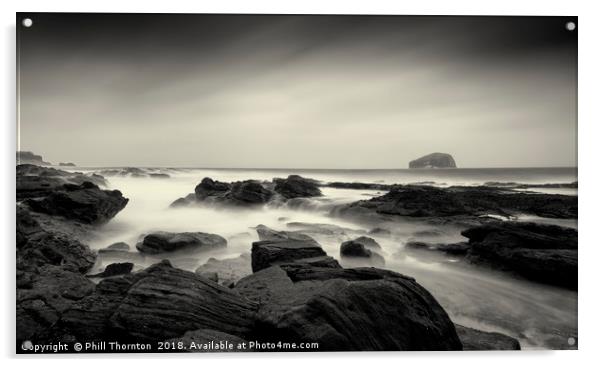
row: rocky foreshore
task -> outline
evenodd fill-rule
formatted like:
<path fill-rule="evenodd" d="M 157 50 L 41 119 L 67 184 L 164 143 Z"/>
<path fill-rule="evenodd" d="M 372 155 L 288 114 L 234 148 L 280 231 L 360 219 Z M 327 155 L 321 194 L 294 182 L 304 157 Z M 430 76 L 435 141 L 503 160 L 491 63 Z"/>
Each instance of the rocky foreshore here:
<path fill-rule="evenodd" d="M 209 340 L 214 337 L 234 341 L 317 343 L 314 351 L 519 349 L 518 341 L 500 334 L 483 332 L 455 325 L 435 298 L 414 279 L 392 271 L 371 267 L 345 268 L 324 250 L 319 242 L 303 231 L 337 233 L 335 226 L 289 222 L 292 231 L 277 231 L 262 225 L 256 227 L 259 240 L 249 244 L 250 254 L 227 260 L 211 259 L 194 272 L 174 268 L 168 260 L 160 261 L 161 253 L 214 250 L 227 246 L 227 240 L 216 234 L 197 232 L 178 233 L 162 232 L 147 233 L 136 246 L 136 253 L 125 243 L 116 243 L 103 250 L 100 256 L 113 255 L 117 258 L 98 273 L 88 274 L 100 255 L 86 247 L 86 234 L 114 217 L 129 202 L 118 190 L 103 190 L 85 177 L 100 181 L 100 177 L 68 173 L 60 170 L 19 166 L 17 172 L 17 345 L 26 340 L 41 342 L 104 340 L 153 343 L 171 341 Z M 296 175 L 268 183 L 249 181 L 226 183 L 205 179 L 197 187 L 192 200 L 196 203 L 207 200 L 235 205 L 264 203 L 270 200 L 288 200 L 322 195 L 317 182 Z M 354 239 L 341 243 L 341 255 L 348 257 L 381 261 L 380 244 L 358 230 Z M 472 251 L 486 258 L 478 248 L 485 242 L 496 243 L 500 238 L 495 229 L 466 232 Z M 142 270 L 119 258 L 125 253 L 135 256 L 153 255 L 159 262 Z M 416 200 L 409 207 L 380 198 L 380 205 L 386 205 L 394 215 L 409 215 L 418 205 Z M 479 201 L 479 210 L 463 209 L 476 215 L 504 200 L 497 198 L 487 205 Z M 566 250 L 551 239 L 543 239 L 541 249 Z M 440 215 L 441 209 L 446 196 L 428 207 L 429 214 Z M 555 216 L 572 212 L 559 203 Z M 456 213 L 461 206 L 452 200 L 450 213 Z M 523 231 L 537 231 L 532 228 L 521 228 L 517 236 L 522 239 Z M 570 239 L 573 234 L 561 232 Z"/>
<path fill-rule="evenodd" d="M 388 193 L 368 200 L 363 200 L 341 206 L 332 211 L 336 215 L 362 217 L 372 217 L 379 216 L 383 217 L 432 218 L 453 222 L 454 220 L 463 221 L 470 219 L 478 220 L 493 215 L 505 217 L 511 217 L 522 214 L 530 214 L 546 218 L 569 219 L 577 219 L 577 196 L 537 193 L 527 193 L 511 191 L 503 188 L 480 186 L 454 186 L 447 188 L 438 188 L 429 186 L 407 185 L 393 187 Z"/>

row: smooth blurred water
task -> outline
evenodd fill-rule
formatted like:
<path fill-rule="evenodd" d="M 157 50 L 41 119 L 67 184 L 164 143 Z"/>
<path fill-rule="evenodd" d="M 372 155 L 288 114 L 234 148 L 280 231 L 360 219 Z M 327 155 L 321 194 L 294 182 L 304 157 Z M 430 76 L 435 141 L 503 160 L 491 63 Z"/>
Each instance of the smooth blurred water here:
<path fill-rule="evenodd" d="M 219 234 L 228 240 L 227 249 L 201 254 L 174 254 L 133 259 L 138 269 L 164 258 L 169 258 L 175 266 L 192 271 L 212 257 L 220 259 L 236 257 L 250 251 L 252 242 L 258 239 L 254 227 L 263 224 L 278 230 L 293 230 L 287 223 L 296 222 L 333 224 L 344 228 L 336 234 L 311 234 L 330 256 L 340 259 L 339 248 L 342 242 L 374 228 L 374 224 L 355 222 L 329 216 L 329 210 L 335 205 L 365 199 L 384 193 L 371 190 L 357 190 L 322 188 L 324 197 L 307 200 L 306 205 L 293 208 L 282 206 L 268 206 L 250 209 L 233 209 L 206 207 L 168 208 L 171 202 L 194 191 L 194 187 L 205 177 L 227 182 L 247 179 L 268 180 L 293 174 L 328 182 L 414 183 L 427 181 L 438 186 L 482 184 L 489 181 L 527 183 L 567 183 L 577 181 L 575 168 L 548 168 L 520 169 L 393 170 L 268 170 L 156 169 L 171 175 L 168 179 L 123 177 L 108 177 L 110 187 L 120 190 L 130 200 L 126 208 L 107 224 L 102 227 L 89 244 L 94 249 L 104 248 L 115 242 L 122 241 L 134 246 L 144 234 L 159 230 L 176 232 L 197 231 Z M 569 337 L 577 337 L 577 293 L 516 278 L 508 274 L 468 264 L 456 259 L 427 252 L 405 249 L 405 243 L 414 239 L 437 243 L 449 243 L 465 240 L 460 234 L 461 228 L 450 226 L 433 226 L 414 220 L 400 219 L 378 225 L 391 231 L 391 236 L 370 235 L 380 243 L 386 262 L 384 267 L 413 277 L 436 297 L 455 322 L 485 330 L 502 332 L 518 338 L 524 348 L 570 348 L 567 342 Z M 576 221 L 561 221 L 526 216 L 521 219 L 576 227 Z M 370 265 L 350 263 L 342 259 L 343 266 Z M 98 264 L 96 270 L 107 264 Z"/>

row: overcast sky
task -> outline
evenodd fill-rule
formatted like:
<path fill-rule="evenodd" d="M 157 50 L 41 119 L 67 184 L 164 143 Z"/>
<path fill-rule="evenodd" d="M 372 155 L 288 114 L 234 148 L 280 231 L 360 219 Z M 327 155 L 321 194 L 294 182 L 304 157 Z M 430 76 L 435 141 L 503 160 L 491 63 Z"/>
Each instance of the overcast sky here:
<path fill-rule="evenodd" d="M 132 15 L 18 14 L 18 21 L 27 16 L 34 20 L 31 28 L 18 27 L 20 98 L 20 150 L 31 150 L 52 162 L 72 161 L 83 166 L 164 166 L 252 168 L 405 168 L 410 160 L 432 152 L 452 153 L 459 167 L 576 166 L 576 79 L 577 31 L 566 31 L 567 17 L 440 17 L 172 15 Z"/>

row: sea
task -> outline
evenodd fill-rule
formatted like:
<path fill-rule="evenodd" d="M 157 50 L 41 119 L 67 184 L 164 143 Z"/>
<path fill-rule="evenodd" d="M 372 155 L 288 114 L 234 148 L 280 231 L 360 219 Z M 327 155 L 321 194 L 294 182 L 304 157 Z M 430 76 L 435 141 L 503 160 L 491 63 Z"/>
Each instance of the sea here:
<path fill-rule="evenodd" d="M 419 184 L 443 187 L 458 185 L 481 185 L 489 182 L 531 184 L 571 183 L 577 181 L 577 167 L 537 168 L 413 169 L 338 170 L 334 169 L 236 169 L 137 167 L 148 173 L 166 173 L 170 178 L 159 178 L 124 176 L 107 176 L 109 188 L 119 190 L 130 200 L 126 207 L 92 236 L 87 245 L 94 249 L 104 248 L 116 242 L 127 242 L 135 252 L 135 245 L 144 235 L 154 231 L 217 233 L 228 240 L 227 248 L 213 252 L 182 256 L 167 256 L 174 266 L 193 271 L 210 258 L 223 259 L 235 258 L 250 252 L 252 242 L 258 240 L 254 227 L 262 224 L 277 230 L 293 230 L 300 225 L 317 224 L 341 229 L 334 234 L 316 232 L 313 236 L 328 254 L 338 259 L 340 243 L 379 226 L 372 223 L 364 223 L 333 215 L 337 206 L 382 195 L 383 191 L 322 188 L 323 196 L 306 200 L 303 205 L 271 205 L 250 209 L 236 209 L 202 205 L 180 208 L 170 208 L 171 202 L 193 192 L 196 185 L 205 177 L 227 182 L 253 179 L 263 181 L 295 174 L 325 182 L 354 182 L 392 184 Z M 518 338 L 523 349 L 571 349 L 577 347 L 577 292 L 529 281 L 508 273 L 471 264 L 461 260 L 405 248 L 406 243 L 413 240 L 437 243 L 451 243 L 466 240 L 460 233 L 463 228 L 435 226 L 415 221 L 399 220 L 381 225 L 391 231 L 391 235 L 371 234 L 381 245 L 386 268 L 413 277 L 437 299 L 455 323 L 487 331 L 499 332 Z M 577 228 L 577 220 L 558 220 L 524 215 L 511 219 L 554 224 Z M 531 188 L 520 190 L 577 196 L 577 188 Z M 90 173 L 120 167 L 70 167 L 66 170 Z M 144 261 L 136 260 L 136 269 L 141 269 L 161 258 L 147 257 Z M 98 263 L 92 272 L 102 269 L 106 264 Z"/>

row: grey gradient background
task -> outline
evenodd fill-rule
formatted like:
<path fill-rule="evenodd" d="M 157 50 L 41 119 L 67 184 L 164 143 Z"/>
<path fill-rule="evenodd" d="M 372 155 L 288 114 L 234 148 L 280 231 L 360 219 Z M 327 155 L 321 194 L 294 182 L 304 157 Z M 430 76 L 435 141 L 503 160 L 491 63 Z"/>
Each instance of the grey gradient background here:
<path fill-rule="evenodd" d="M 267 15 L 55 14 L 18 13 L 19 136 L 18 149 L 33 151 L 51 162 L 72 161 L 83 166 L 171 166 L 241 168 L 406 168 L 409 160 L 434 151 L 452 153 L 460 167 L 509 167 L 576 166 L 577 122 L 577 32 L 564 29 L 569 17 L 271 16 Z M 30 29 L 19 26 L 24 17 L 32 17 L 34 24 Z"/>

